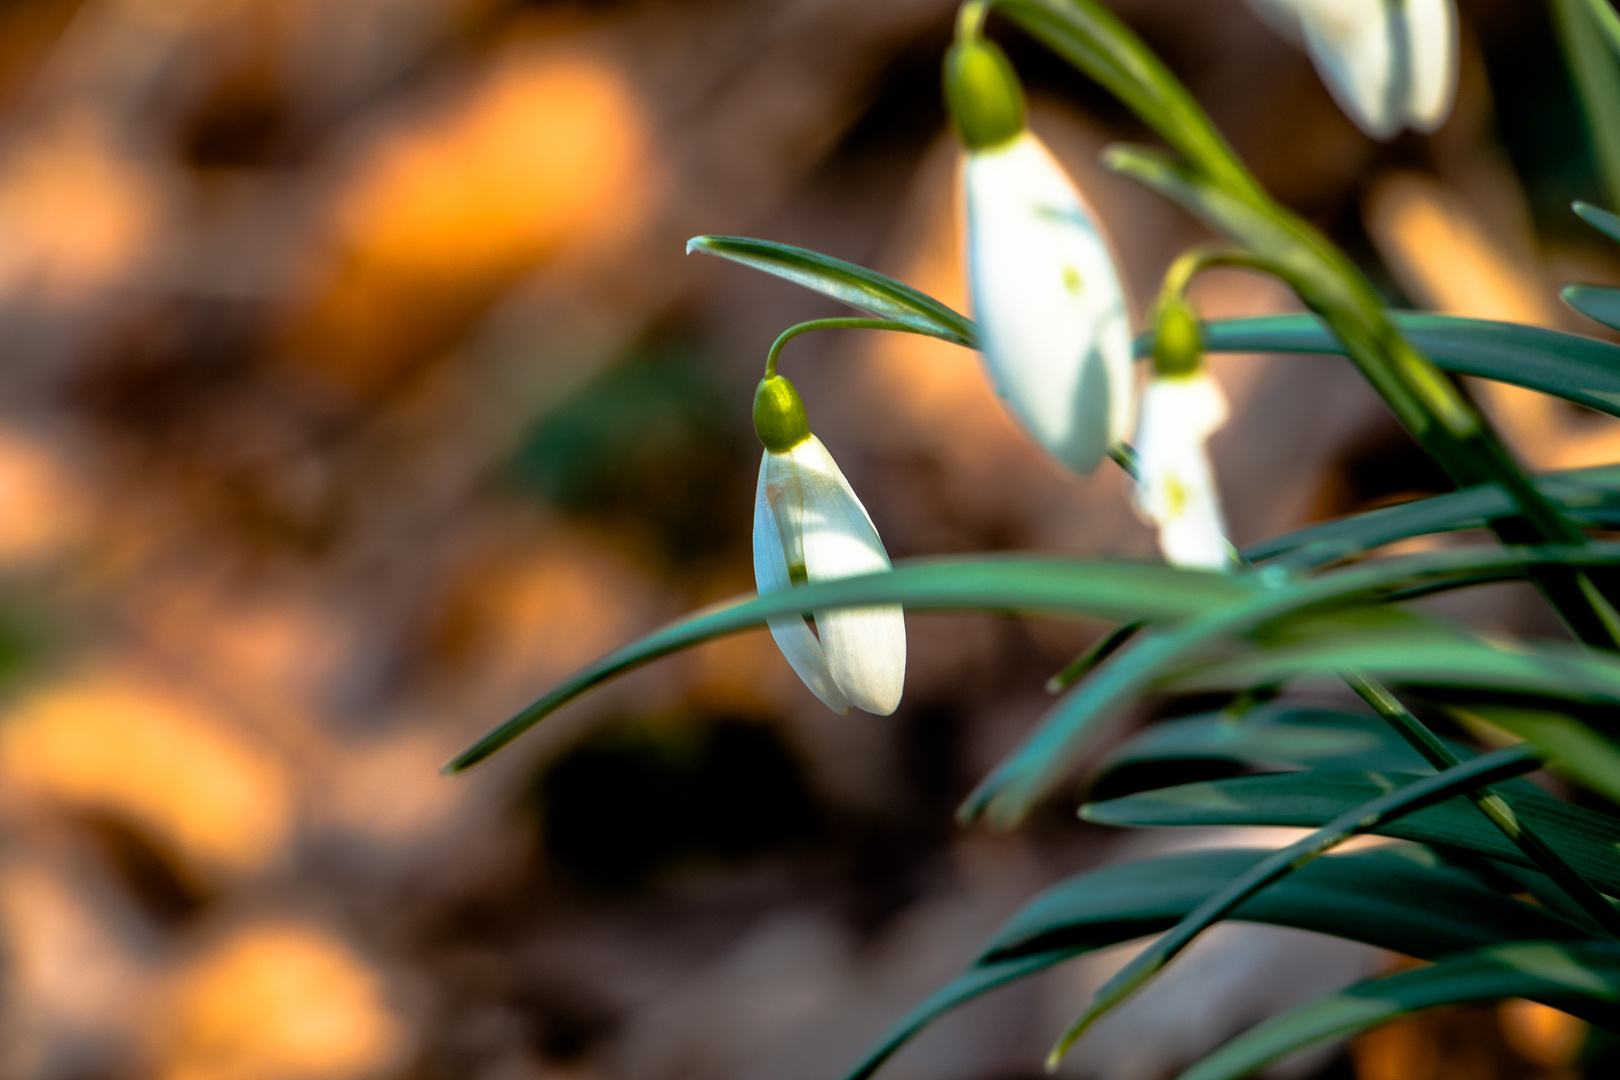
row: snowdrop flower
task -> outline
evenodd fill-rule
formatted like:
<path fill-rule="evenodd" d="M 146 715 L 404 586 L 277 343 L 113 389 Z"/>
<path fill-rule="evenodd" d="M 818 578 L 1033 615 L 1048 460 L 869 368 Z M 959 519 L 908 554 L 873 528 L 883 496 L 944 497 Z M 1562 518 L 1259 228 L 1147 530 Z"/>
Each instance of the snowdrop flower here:
<path fill-rule="evenodd" d="M 1441 125 L 1449 112 L 1457 83 L 1458 23 L 1454 0 L 1250 0 L 1253 7 L 1292 36 L 1302 38 L 1316 69 L 1340 106 L 1363 131 L 1377 138 L 1388 138 L 1404 127 L 1430 132 Z"/>
<path fill-rule="evenodd" d="M 966 4 L 957 40 L 945 59 L 946 99 L 966 151 L 964 178 L 970 287 L 984 358 L 997 391 L 1029 433 L 1062 463 L 1081 474 L 1093 471 L 1110 449 L 1129 434 L 1134 390 L 1130 332 L 1123 291 L 1109 249 L 1084 198 L 1044 146 L 1025 128 L 1023 92 L 1003 52 L 977 35 L 983 9 Z"/>
<path fill-rule="evenodd" d="M 1176 566 L 1219 570 L 1231 568 L 1234 552 L 1226 536 L 1223 516 L 1204 442 L 1228 419 L 1227 403 L 1218 385 L 1199 362 L 1201 348 L 1197 321 L 1183 301 L 1172 301 L 1161 314 L 1155 344 L 1155 374 L 1145 391 L 1136 445 L 1138 481 L 1135 504 L 1140 516 L 1158 528 L 1160 549 L 1167 561 Z"/>
<path fill-rule="evenodd" d="M 772 374 L 757 387 L 754 409 L 754 424 L 764 447 L 756 495 L 752 542 L 756 582 L 760 595 L 783 591 L 800 582 L 824 581 L 890 569 L 890 562 L 868 514 L 822 442 L 810 433 L 802 401 L 791 382 Z M 832 710 L 847 714 L 851 705 L 882 716 L 894 712 L 902 693 L 906 653 L 903 613 L 899 604 L 814 611 L 814 633 L 806 619 L 797 614 L 774 618 L 767 623 L 779 649 L 808 688 Z"/>

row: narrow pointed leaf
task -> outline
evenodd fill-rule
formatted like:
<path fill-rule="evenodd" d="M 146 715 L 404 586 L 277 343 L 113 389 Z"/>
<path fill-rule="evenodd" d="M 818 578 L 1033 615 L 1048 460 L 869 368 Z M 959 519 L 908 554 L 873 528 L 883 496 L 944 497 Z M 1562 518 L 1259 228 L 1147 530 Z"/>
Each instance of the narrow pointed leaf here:
<path fill-rule="evenodd" d="M 1050 612 L 1118 620 L 1179 620 L 1252 594 L 1257 585 L 1235 577 L 1149 564 L 1020 557 L 930 560 L 897 566 L 893 571 L 813 584 L 761 598 L 743 598 L 679 620 L 590 664 L 475 743 L 445 766 L 448 772 L 459 772 L 490 756 L 551 713 L 596 686 L 647 662 L 710 639 L 762 625 L 773 616 L 840 607 L 898 603 L 914 610 L 970 610 Z"/>
<path fill-rule="evenodd" d="M 1411 312 L 1390 312 L 1401 332 L 1429 359 L 1444 370 L 1501 381 L 1550 394 L 1620 417 L 1620 346 L 1567 333 L 1518 324 Z M 1275 352 L 1344 354 L 1344 345 L 1312 314 L 1293 314 L 1208 322 L 1205 326 L 1205 345 L 1210 352 Z"/>
<path fill-rule="evenodd" d="M 1497 646 L 1465 634 L 1414 621 L 1406 628 L 1373 628 L 1370 632 L 1330 635 L 1293 647 L 1267 648 L 1166 675 L 1160 688 L 1185 693 L 1272 684 L 1306 676 L 1334 677 L 1343 670 L 1362 670 L 1391 683 L 1422 688 L 1430 697 L 1451 692 L 1478 697 L 1490 692 L 1531 695 L 1589 705 L 1620 706 L 1620 661 L 1554 641 L 1535 646 Z"/>
<path fill-rule="evenodd" d="M 1208 927 L 1227 917 L 1248 898 L 1347 839 L 1458 794 L 1539 768 L 1539 757 L 1523 744 L 1488 754 L 1382 794 L 1339 815 L 1308 836 L 1269 854 L 1198 905 L 1181 922 L 1143 949 L 1098 990 L 1091 1003 L 1061 1037 L 1048 1060 L 1049 1065 L 1057 1060 L 1093 1023 L 1138 990 Z"/>
<path fill-rule="evenodd" d="M 1379 546 L 1416 536 L 1485 526 L 1490 519 L 1510 514 L 1514 508 L 1510 497 L 1495 485 L 1471 487 L 1460 491 L 1404 503 L 1314 525 L 1262 541 L 1243 550 L 1248 562 L 1269 562 L 1291 569 L 1305 569 L 1358 555 Z M 1620 466 L 1601 466 L 1546 475 L 1535 479 L 1536 486 L 1571 517 L 1595 528 L 1620 527 Z"/>
<path fill-rule="evenodd" d="M 1111 798 L 1161 785 L 1153 781 L 1169 768 L 1181 784 L 1200 778 L 1187 772 L 1197 762 L 1225 771 L 1211 773 L 1210 779 L 1228 775 L 1235 768 L 1272 772 L 1326 767 L 1344 770 L 1427 772 L 1424 759 L 1375 715 L 1270 704 L 1235 718 L 1219 711 L 1152 724 L 1110 754 L 1091 787 L 1097 798 Z"/>
<path fill-rule="evenodd" d="M 1413 783 L 1421 773 L 1323 770 L 1221 779 L 1176 786 L 1085 805 L 1080 816 L 1094 823 L 1126 827 L 1267 826 L 1315 828 L 1383 793 Z M 1516 814 L 1548 840 L 1573 867 L 1611 895 L 1620 895 L 1620 818 L 1564 803 L 1526 784 L 1504 784 L 1500 787 Z M 1527 868 L 1530 860 L 1463 798 L 1434 804 L 1373 829 L 1381 835 L 1462 850 Z"/>
<path fill-rule="evenodd" d="M 1501 682 L 1514 675 L 1539 685 L 1567 664 L 1562 653 L 1549 662 L 1526 658 L 1515 664 L 1492 666 L 1485 645 L 1442 631 L 1422 618 L 1391 609 L 1371 635 L 1338 634 L 1329 646 L 1314 642 L 1292 649 L 1273 649 L 1188 670 L 1220 642 L 1310 613 L 1318 613 L 1416 589 L 1435 591 L 1464 584 L 1521 577 L 1537 565 L 1600 565 L 1620 559 L 1620 547 L 1596 544 L 1581 548 L 1473 549 L 1387 559 L 1302 580 L 1279 575 L 1274 586 L 1176 626 L 1148 631 L 1058 702 L 1026 739 L 975 788 L 957 813 L 965 821 L 984 815 L 997 827 L 1011 827 L 1084 753 L 1088 743 L 1142 693 L 1175 674 L 1171 689 L 1251 687 L 1289 678 L 1301 671 L 1326 668 L 1341 649 L 1349 656 L 1377 652 L 1376 662 L 1361 663 L 1348 659 L 1338 666 L 1382 673 L 1380 664 L 1413 665 L 1398 645 L 1409 639 L 1434 645 L 1421 659 L 1434 659 L 1443 674 L 1450 663 Z M 1620 667 L 1589 659 L 1581 686 L 1611 686 L 1620 694 Z M 1393 636 L 1403 625 L 1408 632 L 1400 643 Z M 1271 580 L 1265 570 L 1245 576 Z"/>
<path fill-rule="evenodd" d="M 1531 936 L 1562 940 L 1582 937 L 1581 929 L 1567 920 L 1492 890 L 1471 873 L 1444 863 L 1431 850 L 1406 846 L 1322 856 L 1245 903 L 1232 915 L 1234 919 L 1323 932 L 1424 959 Z M 916 1007 L 888 1030 L 848 1075 L 848 1080 L 863 1080 L 914 1035 L 944 1014 L 987 992 L 1077 956 L 1163 930 L 1175 924 L 1203 900 L 1268 855 L 1266 850 L 1227 849 L 1181 853 L 1104 867 L 1071 877 L 1038 895 L 994 934 L 979 962 Z"/>
<path fill-rule="evenodd" d="M 1522 941 L 1447 958 L 1432 966 L 1362 983 L 1340 994 L 1322 998 L 1268 1020 L 1221 1047 L 1181 1074 L 1178 1080 L 1236 1080 L 1284 1056 L 1326 1039 L 1351 1035 L 1412 1012 L 1437 1006 L 1520 997 L 1547 1003 L 1613 1031 L 1620 1028 L 1620 946 L 1601 942 L 1573 943 Z"/>
<path fill-rule="evenodd" d="M 1620 328 L 1620 289 L 1577 284 L 1565 286 L 1560 292 L 1561 299 L 1573 309 L 1591 319 L 1611 328 Z"/>
<path fill-rule="evenodd" d="M 1613 240 L 1620 241 L 1620 216 L 1589 203 L 1577 200 L 1573 205 L 1573 211 L 1588 224 L 1602 232 Z"/>
<path fill-rule="evenodd" d="M 970 348 L 976 348 L 976 328 L 972 321 L 939 301 L 907 285 L 864 267 L 805 249 L 753 238 L 722 236 L 699 236 L 687 242 L 687 253 L 699 252 L 718 256 L 785 279 L 828 296 L 877 317 L 898 322 L 921 333 Z"/>

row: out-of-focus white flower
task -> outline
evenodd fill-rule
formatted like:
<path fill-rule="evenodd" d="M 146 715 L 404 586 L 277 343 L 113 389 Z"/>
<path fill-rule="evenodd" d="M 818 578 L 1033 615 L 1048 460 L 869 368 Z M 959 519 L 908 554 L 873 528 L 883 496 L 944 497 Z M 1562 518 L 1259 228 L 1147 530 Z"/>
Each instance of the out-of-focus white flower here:
<path fill-rule="evenodd" d="M 756 427 L 766 445 L 759 472 L 753 528 L 753 555 L 757 589 L 762 596 L 792 588 L 795 583 L 824 581 L 890 569 L 890 562 L 867 512 L 823 444 L 807 430 L 798 396 L 786 379 L 774 376 L 762 383 L 755 405 Z M 769 619 L 769 628 L 782 653 L 809 689 L 835 712 L 847 713 L 851 705 L 873 714 L 891 714 L 902 698 L 906 648 L 903 612 L 899 604 L 814 611 L 814 633 L 806 619 L 798 614 Z"/>
<path fill-rule="evenodd" d="M 967 151 L 964 175 L 970 284 L 982 351 L 997 391 L 1032 436 L 1065 465 L 1083 474 L 1093 471 L 1111 447 L 1126 438 L 1135 409 L 1131 338 L 1124 296 L 1110 251 L 1082 195 L 1044 146 L 1026 129 L 1023 90 L 1003 52 L 979 36 L 985 5 L 966 4 L 945 67 L 945 94 L 956 129 Z"/>
<path fill-rule="evenodd" d="M 1363 130 L 1376 138 L 1388 138 L 1405 126 L 1427 132 L 1439 127 L 1449 113 L 1457 83 L 1458 23 L 1454 0 L 1249 0 L 1264 17 L 1304 43 L 1319 74 L 1343 110 Z"/>
<path fill-rule="evenodd" d="M 1189 374 L 1155 376 L 1145 391 L 1136 445 L 1139 481 L 1134 503 L 1144 519 L 1158 527 L 1160 549 L 1169 563 L 1187 568 L 1228 569 L 1233 561 L 1232 547 L 1227 539 L 1219 498 L 1205 447 L 1206 439 L 1222 425 L 1228 416 L 1227 403 L 1218 385 L 1201 367 Z"/>
<path fill-rule="evenodd" d="M 1032 435 L 1064 464 L 1082 474 L 1094 470 L 1112 446 L 1128 437 L 1133 411 L 1134 388 L 1130 330 L 1123 292 L 1111 254 L 1082 195 L 1043 145 L 1026 130 L 1002 145 L 967 151 L 965 173 L 970 284 L 983 353 L 997 391 Z"/>

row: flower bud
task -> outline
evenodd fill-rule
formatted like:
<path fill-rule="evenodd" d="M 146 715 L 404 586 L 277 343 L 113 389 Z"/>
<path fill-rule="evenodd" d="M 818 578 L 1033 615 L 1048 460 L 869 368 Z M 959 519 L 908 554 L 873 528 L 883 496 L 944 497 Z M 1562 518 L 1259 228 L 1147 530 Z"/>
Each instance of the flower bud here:
<path fill-rule="evenodd" d="M 785 453 L 811 437 L 807 416 L 802 400 L 793 384 L 784 377 L 773 375 L 761 381 L 756 390 L 753 408 L 753 420 L 756 433 L 764 447 L 772 453 Z"/>
<path fill-rule="evenodd" d="M 1017 136 L 1024 129 L 1025 109 L 1023 90 L 1007 57 L 994 43 L 976 37 L 970 40 L 956 40 L 946 55 L 943 73 L 944 94 L 948 108 L 963 144 L 970 150 L 1000 145 Z"/>
<path fill-rule="evenodd" d="M 1160 376 L 1179 376 L 1193 374 L 1198 368 L 1203 348 L 1201 332 L 1196 315 L 1184 299 L 1177 297 L 1163 302 L 1157 315 L 1153 354 L 1156 374 Z"/>

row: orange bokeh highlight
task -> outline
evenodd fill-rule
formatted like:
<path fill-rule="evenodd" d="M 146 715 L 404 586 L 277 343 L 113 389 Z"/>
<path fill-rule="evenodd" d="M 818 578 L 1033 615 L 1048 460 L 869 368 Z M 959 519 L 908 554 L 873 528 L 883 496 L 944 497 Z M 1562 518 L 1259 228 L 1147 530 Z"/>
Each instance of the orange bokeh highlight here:
<path fill-rule="evenodd" d="M 335 204 L 339 267 L 292 351 L 335 382 L 364 391 L 386 382 L 400 364 L 443 346 L 506 283 L 573 240 L 611 237 L 640 216 L 648 201 L 647 126 L 640 106 L 621 73 L 601 60 L 580 54 L 524 49 L 513 52 L 459 102 L 380 141 L 356 171 Z"/>
<path fill-rule="evenodd" d="M 244 928 L 199 959 L 176 980 L 163 1033 L 159 1074 L 165 1080 L 338 1080 L 373 1075 L 397 1061 L 406 1043 L 403 1025 L 387 1004 L 384 982 L 345 942 L 321 928 L 290 923 L 272 923 Z"/>
<path fill-rule="evenodd" d="M 10 797 L 116 815 L 147 831 L 184 858 L 190 867 L 238 874 L 263 869 L 283 854 L 292 825 L 292 795 L 286 771 L 273 754 L 234 731 L 230 719 L 203 703 L 147 680 L 109 673 L 97 673 L 41 690 L 21 701 L 0 724 L 0 784 Z"/>

